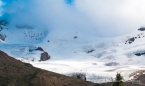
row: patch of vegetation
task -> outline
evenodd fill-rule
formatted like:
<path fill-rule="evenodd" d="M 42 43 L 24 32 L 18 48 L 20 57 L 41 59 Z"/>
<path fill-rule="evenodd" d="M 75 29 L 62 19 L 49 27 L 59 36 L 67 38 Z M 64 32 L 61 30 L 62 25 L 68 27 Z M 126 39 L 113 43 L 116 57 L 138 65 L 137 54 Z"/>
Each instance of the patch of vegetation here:
<path fill-rule="evenodd" d="M 117 73 L 115 80 L 115 83 L 114 81 L 113 86 L 124 86 L 123 78 L 120 73 Z"/>

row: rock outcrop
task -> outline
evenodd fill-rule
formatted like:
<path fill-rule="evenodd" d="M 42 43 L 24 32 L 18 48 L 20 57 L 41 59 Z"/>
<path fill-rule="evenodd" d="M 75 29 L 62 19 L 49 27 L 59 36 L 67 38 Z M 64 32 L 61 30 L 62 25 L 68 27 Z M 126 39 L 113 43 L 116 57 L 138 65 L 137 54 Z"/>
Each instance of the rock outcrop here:
<path fill-rule="evenodd" d="M 142 27 L 137 30 L 141 31 L 145 31 L 145 27 Z"/>
<path fill-rule="evenodd" d="M 41 54 L 40 61 L 45 61 L 49 59 L 50 59 L 50 55 L 46 52 L 44 52 Z"/>
<path fill-rule="evenodd" d="M 145 55 L 145 51 L 144 53 L 137 53 L 134 55 L 138 56 Z"/>
<path fill-rule="evenodd" d="M 86 81 L 86 75 L 85 74 L 77 73 L 78 74 L 73 74 L 72 77 L 80 79 Z"/>
<path fill-rule="evenodd" d="M 120 64 L 116 62 L 109 62 L 111 63 L 107 63 L 104 65 L 109 66 L 118 66 Z"/>
<path fill-rule="evenodd" d="M 44 51 L 42 47 L 39 47 L 34 50 Z"/>
<path fill-rule="evenodd" d="M 137 36 L 129 38 L 125 43 L 125 44 L 129 43 L 130 44 L 134 42 L 136 40 L 140 38 L 145 37 L 144 33 L 139 33 L 141 34 L 137 34 Z"/>

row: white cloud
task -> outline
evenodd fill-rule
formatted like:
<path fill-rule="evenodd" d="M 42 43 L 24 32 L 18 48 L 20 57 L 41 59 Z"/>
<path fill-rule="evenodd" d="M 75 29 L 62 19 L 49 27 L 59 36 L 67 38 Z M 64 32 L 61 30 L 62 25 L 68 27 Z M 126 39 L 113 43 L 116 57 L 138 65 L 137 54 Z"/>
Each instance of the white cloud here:
<path fill-rule="evenodd" d="M 23 23 L 34 24 L 42 26 L 44 26 L 53 32 L 58 31 L 62 31 L 67 33 L 70 31 L 74 33 L 74 32 L 78 32 L 92 34 L 98 36 L 106 36 L 106 37 L 110 36 L 114 36 L 127 33 L 131 30 L 135 30 L 139 28 L 141 26 L 145 26 L 145 4 L 144 6 L 145 2 L 144 0 L 75 0 L 72 6 L 69 5 L 65 3 L 65 0 L 33 0 L 29 2 L 24 0 L 17 0 L 20 2 L 15 2 L 10 5 L 7 9 L 12 15 L 10 20 L 14 23 Z M 62 35 L 64 34 L 59 34 Z"/>
<path fill-rule="evenodd" d="M 3 8 L 2 7 L 4 3 L 0 0 L 0 16 L 2 16 L 3 12 Z"/>
<path fill-rule="evenodd" d="M 112 35 L 114 35 L 126 33 L 130 31 L 130 30 L 134 30 L 140 27 L 141 26 L 145 26 L 145 7 L 145 1 L 143 0 L 76 0 L 76 6 L 79 11 L 81 11 L 92 19 L 92 20 L 98 27 L 99 29 L 97 30 L 101 32 L 99 33 L 106 33 L 106 30 L 108 35 L 114 34 Z M 110 31 L 112 32 L 107 32 Z"/>

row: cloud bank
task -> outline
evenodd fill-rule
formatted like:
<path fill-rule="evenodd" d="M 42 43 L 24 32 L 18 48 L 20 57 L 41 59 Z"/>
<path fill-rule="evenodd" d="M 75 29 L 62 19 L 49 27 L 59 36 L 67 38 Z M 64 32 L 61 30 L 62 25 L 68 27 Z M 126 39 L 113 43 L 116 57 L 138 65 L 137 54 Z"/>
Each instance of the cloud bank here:
<path fill-rule="evenodd" d="M 66 32 L 64 33 L 72 32 L 72 34 L 81 32 L 82 33 L 94 35 L 98 37 L 110 37 L 128 33 L 131 31 L 135 30 L 142 26 L 145 26 L 145 1 L 143 0 L 123 0 L 119 1 L 115 0 L 67 0 L 11 0 L 11 2 L 6 0 L 2 0 L 3 4 L 2 5 L 0 4 L 1 9 L 0 10 L 1 15 L 2 13 L 2 18 L 6 18 L 10 23 L 12 25 L 19 24 L 23 24 L 36 25 L 43 28 L 47 29 L 53 33 L 60 31 L 59 33 L 61 35 L 65 34 L 63 33 L 61 34 L 60 32 Z"/>

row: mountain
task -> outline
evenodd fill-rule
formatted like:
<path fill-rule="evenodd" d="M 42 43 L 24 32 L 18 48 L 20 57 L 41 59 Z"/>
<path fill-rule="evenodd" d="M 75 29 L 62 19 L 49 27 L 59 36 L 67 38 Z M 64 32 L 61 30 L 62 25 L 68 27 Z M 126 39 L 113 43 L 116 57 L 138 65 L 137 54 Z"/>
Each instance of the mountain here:
<path fill-rule="evenodd" d="M 32 65 L 28 63 L 24 63 L 11 57 L 4 53 L 5 52 L 0 51 L 0 86 L 92 86 L 96 85 L 90 82 L 85 82 L 85 81 L 73 78 L 58 74 L 48 71 L 33 67 Z M 96 86 L 98 86 L 97 84 Z"/>
<path fill-rule="evenodd" d="M 74 78 L 62 75 L 48 71 L 33 67 L 31 64 L 22 62 L 13 58 L 13 57 L 8 56 L 7 54 L 1 51 L 0 52 L 0 86 L 112 86 L 113 83 L 110 83 L 96 84 L 90 82 L 86 82 L 86 81 Z M 142 85 L 125 82 L 125 86 L 142 86 Z"/>
<path fill-rule="evenodd" d="M 96 83 L 100 83 L 111 82 L 113 77 L 114 79 L 116 74 L 119 71 L 126 81 L 133 81 L 138 78 L 135 73 L 139 71 L 143 71 L 145 70 L 144 65 L 144 57 L 145 49 L 144 51 L 145 43 L 144 44 L 145 36 L 145 31 L 141 29 L 133 31 L 132 31 L 128 34 L 123 35 L 121 36 L 109 38 L 98 37 L 93 34 L 81 32 L 81 31 L 74 32 L 72 31 L 61 32 L 59 29 L 57 30 L 48 31 L 47 29 L 39 29 L 41 28 L 36 26 L 22 25 L 18 25 L 13 29 L 3 29 L 2 31 L 6 36 L 5 40 L 0 43 L 0 49 L 5 52 L 9 55 L 14 57 L 19 60 L 32 64 L 35 67 L 51 71 L 57 73 L 69 76 L 72 76 L 76 74 L 81 74 L 85 75 L 87 81 L 90 81 Z M 41 56 L 44 51 L 48 53 L 50 57 L 48 60 L 44 61 L 39 61 L 41 60 Z"/>

